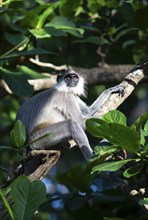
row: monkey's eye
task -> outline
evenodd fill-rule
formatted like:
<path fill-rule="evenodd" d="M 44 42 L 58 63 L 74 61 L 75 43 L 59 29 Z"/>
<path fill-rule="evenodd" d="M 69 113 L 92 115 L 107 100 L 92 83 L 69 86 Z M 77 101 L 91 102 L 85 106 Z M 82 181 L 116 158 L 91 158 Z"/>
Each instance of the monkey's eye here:
<path fill-rule="evenodd" d="M 80 78 L 76 75 L 73 76 L 74 81 L 78 81 L 79 79 Z"/>
<path fill-rule="evenodd" d="M 72 79 L 71 78 L 68 74 L 67 76 L 65 76 L 64 80 L 66 81 L 64 82 L 68 82 Z"/>

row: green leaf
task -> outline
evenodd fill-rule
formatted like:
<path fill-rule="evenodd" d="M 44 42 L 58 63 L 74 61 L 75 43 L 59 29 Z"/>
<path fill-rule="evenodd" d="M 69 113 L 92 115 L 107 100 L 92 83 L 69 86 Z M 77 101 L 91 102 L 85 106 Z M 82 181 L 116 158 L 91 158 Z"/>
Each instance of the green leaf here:
<path fill-rule="evenodd" d="M 98 118 L 93 118 L 86 120 L 86 126 L 88 130 L 88 131 L 92 129 L 92 130 L 100 125 L 106 124 L 107 123 L 103 120 Z"/>
<path fill-rule="evenodd" d="M 45 11 L 43 12 L 42 13 L 39 17 L 38 24 L 37 22 L 36 29 L 39 29 L 43 27 L 43 25 L 45 22 L 48 16 L 53 13 L 54 10 L 59 6 L 60 2 L 54 2 L 56 3 L 48 4 Z"/>
<path fill-rule="evenodd" d="M 22 72 L 26 79 L 35 79 L 48 78 L 49 80 L 49 77 L 39 73 L 31 69 L 26 66 L 22 65 L 18 66 L 17 65 L 17 70 L 20 72 Z"/>
<path fill-rule="evenodd" d="M 88 119 L 86 123 L 87 131 L 88 129 L 89 133 L 96 137 L 103 138 L 107 139 L 111 144 L 116 145 L 117 145 L 130 152 L 135 153 L 140 149 L 140 137 L 138 133 L 130 128 L 126 126 L 120 124 L 114 123 L 105 123 L 101 125 L 96 123 L 94 124 L 92 119 Z"/>
<path fill-rule="evenodd" d="M 99 164 L 94 167 L 93 168 L 91 173 L 93 174 L 94 172 L 107 171 L 116 171 L 120 169 L 121 167 L 127 163 L 132 161 L 134 159 L 126 159 L 128 160 L 124 160 L 112 162 L 107 162 Z"/>
<path fill-rule="evenodd" d="M 141 127 L 140 131 L 141 143 L 142 145 L 146 145 L 148 142 L 148 119 L 145 124 Z"/>
<path fill-rule="evenodd" d="M 50 21 L 51 22 L 45 25 L 48 26 L 56 28 L 60 28 L 67 27 L 75 28 L 76 26 L 74 22 L 70 19 L 63 16 L 56 16 Z"/>
<path fill-rule="evenodd" d="M 97 45 L 99 45 L 99 37 L 93 36 L 89 36 L 89 37 L 78 40 L 75 40 L 74 43 L 91 43 Z"/>
<path fill-rule="evenodd" d="M 46 32 L 47 33 L 51 35 L 52 36 L 59 37 L 63 37 L 61 36 L 66 37 L 67 36 L 67 32 L 66 34 L 63 30 L 57 29 L 53 27 L 48 27 L 48 24 L 47 26 L 45 25 L 44 29 Z"/>
<path fill-rule="evenodd" d="M 0 188 L 0 196 L 6 208 L 7 209 L 12 220 L 15 220 L 13 213 L 9 204 L 4 194 Z"/>
<path fill-rule="evenodd" d="M 121 124 L 123 125 L 126 125 L 126 120 L 127 122 L 125 115 L 121 112 L 118 110 L 112 110 L 108 112 L 102 117 L 103 120 L 109 123 L 113 123 L 111 122 Z"/>
<path fill-rule="evenodd" d="M 147 112 L 141 116 L 135 121 L 131 127 L 133 129 L 137 130 L 138 131 L 140 129 L 141 125 L 145 124 L 148 119 L 148 112 Z"/>
<path fill-rule="evenodd" d="M 124 171 L 123 176 L 127 178 L 128 178 L 132 177 L 136 175 L 143 169 L 144 165 L 145 164 L 138 164 L 135 166 L 131 167 Z"/>
<path fill-rule="evenodd" d="M 23 75 L 23 73 L 16 72 L 12 72 L 8 70 L 1 67 L 0 68 L 0 74 L 14 94 L 18 96 L 29 96 L 33 94 L 33 86 L 30 85 L 27 81 Z"/>
<path fill-rule="evenodd" d="M 42 38 L 40 39 L 45 38 L 49 38 L 52 36 L 48 33 L 47 33 L 45 29 L 33 29 L 29 30 L 31 34 L 32 34 L 37 38 L 39 39 Z"/>
<path fill-rule="evenodd" d="M 53 54 L 53 53 L 47 50 L 45 50 L 41 48 L 34 48 L 36 49 L 32 49 L 27 51 L 21 51 L 23 52 L 16 51 L 11 53 L 7 53 L 7 55 L 3 56 L 1 56 L 1 59 L 8 59 L 21 56 L 30 56 L 38 54 L 40 55 L 41 54 Z"/>
<path fill-rule="evenodd" d="M 4 35 L 7 41 L 13 45 L 18 45 L 19 44 L 26 39 L 27 39 L 24 34 L 20 33 L 16 33 L 14 34 L 7 32 L 5 32 Z"/>
<path fill-rule="evenodd" d="M 124 29 L 117 32 L 116 30 L 116 34 L 115 41 L 117 41 L 122 37 L 123 37 L 129 33 L 130 32 L 134 32 L 135 31 L 136 33 L 137 29 L 133 27 L 134 28 L 125 28 L 124 26 Z"/>
<path fill-rule="evenodd" d="M 11 134 L 11 139 L 14 144 L 17 148 L 19 148 L 23 147 L 26 141 L 26 132 L 25 128 L 23 124 L 20 120 L 17 120 L 15 123 L 14 127 L 11 131 L 10 136 Z"/>
<path fill-rule="evenodd" d="M 81 3 L 80 0 L 69 0 L 71 1 L 67 0 L 61 0 L 60 3 L 60 8 L 59 6 L 60 10 L 60 14 L 66 17 L 70 17 L 74 15 L 74 13 L 77 8 Z"/>
<path fill-rule="evenodd" d="M 69 19 L 63 16 L 57 16 L 53 18 L 50 23 L 46 24 L 46 27 L 54 27 L 54 28 L 62 30 L 68 33 L 77 37 L 82 37 L 83 33 L 84 33 L 84 29 L 80 28 L 77 28 L 74 22 L 73 22 Z"/>
<path fill-rule="evenodd" d="M 20 176 L 12 183 L 11 187 L 12 195 L 14 202 L 13 210 L 14 214 L 16 220 L 30 220 L 35 212 L 44 200 L 46 195 L 46 190 L 45 186 L 41 181 L 37 180 L 36 180 L 32 182 L 26 177 L 24 176 Z"/>
<path fill-rule="evenodd" d="M 92 162 L 96 160 L 98 161 L 96 162 L 100 162 L 99 163 L 103 161 L 109 156 L 110 156 L 114 153 L 120 150 L 118 149 L 120 148 L 112 146 L 108 143 L 110 145 L 107 145 L 107 143 L 103 143 L 103 146 L 101 142 L 99 146 L 95 146 L 94 150 L 94 154 L 92 158 L 91 157 L 90 162 Z"/>
<path fill-rule="evenodd" d="M 100 156 L 106 155 L 110 155 L 118 150 L 118 148 L 116 147 L 111 146 L 107 146 L 103 145 L 105 146 L 96 146 L 94 149 L 94 153 Z"/>
<path fill-rule="evenodd" d="M 145 198 L 143 199 L 138 202 L 139 204 L 139 205 L 143 206 L 144 205 L 148 205 L 148 198 Z"/>
<path fill-rule="evenodd" d="M 47 26 L 46 28 L 46 26 L 42 29 L 38 29 L 40 30 L 35 29 L 31 29 L 30 32 L 31 33 L 37 38 L 50 38 L 52 36 L 60 37 L 62 36 L 66 37 L 67 35 L 64 31 L 57 29 L 53 27 L 49 27 Z"/>
<path fill-rule="evenodd" d="M 148 156 L 148 143 L 143 147 L 145 148 L 141 150 L 144 150 L 141 152 L 142 156 L 143 157 L 144 157 Z"/>

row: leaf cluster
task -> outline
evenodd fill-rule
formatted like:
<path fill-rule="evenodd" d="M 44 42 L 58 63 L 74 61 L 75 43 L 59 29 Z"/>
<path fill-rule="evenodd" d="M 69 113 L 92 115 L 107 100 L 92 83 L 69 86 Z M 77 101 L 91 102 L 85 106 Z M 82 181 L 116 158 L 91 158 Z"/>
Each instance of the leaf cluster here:
<path fill-rule="evenodd" d="M 100 119 L 87 119 L 86 124 L 87 129 L 93 136 L 107 140 L 108 142 L 104 141 L 104 143 L 99 145 L 95 147 L 95 154 L 92 160 L 93 161 L 97 160 L 97 165 L 92 168 L 92 173 L 102 171 L 116 171 L 123 167 L 126 164 L 133 164 L 127 169 L 123 173 L 124 177 L 129 178 L 133 176 L 138 174 L 143 168 L 143 167 L 147 166 L 148 151 L 148 113 L 145 113 L 144 115 L 137 119 L 137 121 L 129 127 L 126 123 L 126 118 L 124 114 L 117 110 L 112 110 L 107 113 Z M 120 156 L 120 151 L 126 153 L 126 158 Z M 117 157 L 119 153 L 119 158 Z M 102 162 L 103 159 L 103 164 Z"/>

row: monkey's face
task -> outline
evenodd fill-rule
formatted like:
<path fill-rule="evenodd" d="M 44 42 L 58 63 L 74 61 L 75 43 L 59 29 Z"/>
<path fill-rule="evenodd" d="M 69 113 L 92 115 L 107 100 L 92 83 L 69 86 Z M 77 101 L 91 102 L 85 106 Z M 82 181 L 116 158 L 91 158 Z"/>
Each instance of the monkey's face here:
<path fill-rule="evenodd" d="M 64 80 L 67 86 L 70 87 L 76 87 L 79 81 L 79 76 L 75 73 L 70 73 L 66 74 L 66 76 L 64 78 Z"/>
<path fill-rule="evenodd" d="M 55 87 L 58 91 L 63 91 L 63 92 L 75 94 L 79 96 L 81 95 L 85 96 L 84 83 L 85 85 L 84 78 L 77 73 L 70 67 L 68 67 L 67 71 L 65 73 L 61 74 L 58 75 L 57 79 L 57 83 Z"/>

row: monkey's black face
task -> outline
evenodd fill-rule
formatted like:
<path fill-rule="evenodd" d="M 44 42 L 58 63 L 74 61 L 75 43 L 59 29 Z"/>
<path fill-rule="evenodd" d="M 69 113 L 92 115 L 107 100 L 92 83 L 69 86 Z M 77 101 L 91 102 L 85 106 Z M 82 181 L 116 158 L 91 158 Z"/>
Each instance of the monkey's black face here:
<path fill-rule="evenodd" d="M 66 81 L 67 86 L 72 87 L 76 87 L 79 81 L 79 76 L 77 74 L 73 73 L 68 73 L 64 78 L 65 83 Z"/>

